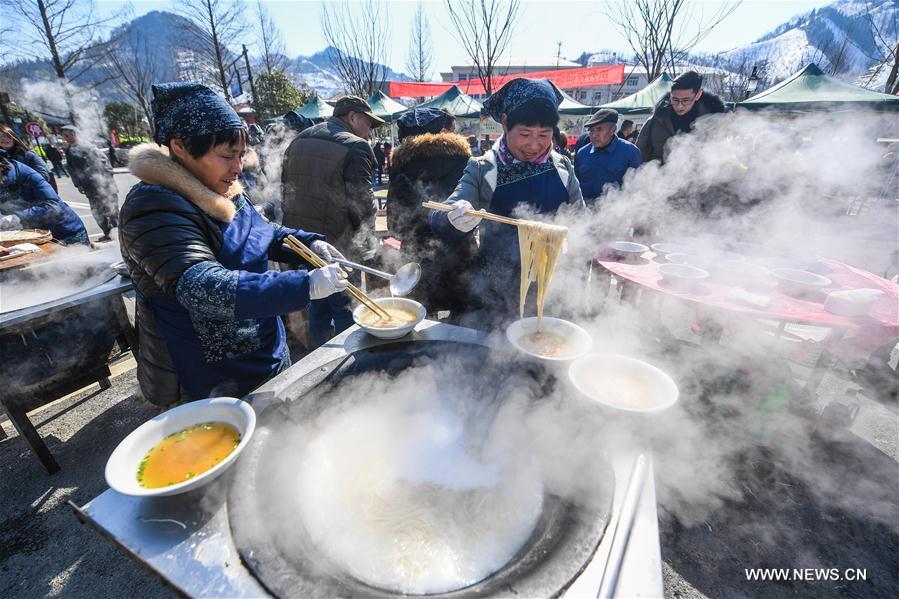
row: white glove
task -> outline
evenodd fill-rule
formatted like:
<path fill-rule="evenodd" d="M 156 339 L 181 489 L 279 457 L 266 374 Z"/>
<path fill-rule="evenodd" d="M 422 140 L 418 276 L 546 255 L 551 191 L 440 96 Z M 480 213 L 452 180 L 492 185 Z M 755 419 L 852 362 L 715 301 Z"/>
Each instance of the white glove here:
<path fill-rule="evenodd" d="M 310 287 L 310 299 L 315 300 L 322 299 L 347 288 L 349 282 L 343 275 L 339 265 L 335 264 L 329 264 L 327 266 L 309 271 Z"/>
<path fill-rule="evenodd" d="M 479 217 L 466 214 L 466 211 L 474 209 L 472 204 L 465 200 L 458 200 L 452 204 L 453 210 L 448 213 L 448 218 L 451 225 L 458 230 L 462 232 L 468 232 L 476 228 L 482 219 Z"/>
<path fill-rule="evenodd" d="M 311 243 L 310 248 L 315 253 L 329 263 L 333 262 L 335 258 L 346 260 L 342 253 L 329 243 L 321 240 L 316 240 Z"/>
<path fill-rule="evenodd" d="M 20 220 L 18 216 L 14 215 L 7 215 L 0 218 L 0 230 L 18 230 L 22 229 L 22 225 Z"/>

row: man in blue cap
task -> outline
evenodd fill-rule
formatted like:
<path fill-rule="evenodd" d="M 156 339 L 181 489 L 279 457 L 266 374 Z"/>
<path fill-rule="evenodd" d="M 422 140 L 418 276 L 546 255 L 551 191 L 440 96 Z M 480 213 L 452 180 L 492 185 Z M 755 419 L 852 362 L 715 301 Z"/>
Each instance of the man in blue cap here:
<path fill-rule="evenodd" d="M 617 136 L 616 132 L 618 117 L 617 111 L 610 109 L 602 109 L 597 112 L 585 123 L 590 142 L 578 151 L 575 158 L 575 170 L 585 201 L 589 205 L 595 202 L 603 193 L 607 185 L 620 186 L 628 169 L 639 167 L 642 161 L 639 149 L 633 144 Z"/>

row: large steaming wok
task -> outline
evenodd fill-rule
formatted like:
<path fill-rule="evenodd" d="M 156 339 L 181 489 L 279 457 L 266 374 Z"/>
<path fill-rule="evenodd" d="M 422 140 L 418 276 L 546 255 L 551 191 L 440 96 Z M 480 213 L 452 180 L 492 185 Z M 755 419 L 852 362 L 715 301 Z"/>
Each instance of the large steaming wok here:
<path fill-rule="evenodd" d="M 341 397 L 341 383 L 351 377 L 374 371 L 384 371 L 393 374 L 411 366 L 438 359 L 441 364 L 452 363 L 465 371 L 478 373 L 483 394 L 471 401 L 489 401 L 503 385 L 520 384 L 543 390 L 554 384 L 553 379 L 538 381 L 539 375 L 510 364 L 489 365 L 490 349 L 479 346 L 439 342 L 422 342 L 382 346 L 358 352 L 321 368 L 301 381 L 302 388 L 288 393 L 294 401 L 273 404 L 260 415 L 256 434 L 240 460 L 228 500 L 229 514 L 234 541 L 245 563 L 270 593 L 282 597 L 394 597 L 400 594 L 366 585 L 331 563 L 310 541 L 302 529 L 292 532 L 304 538 L 290 545 L 303 547 L 300 551 L 286 549 L 279 540 L 287 522 L 298 522 L 282 499 L 289 488 L 284 481 L 263 475 L 259 465 L 285 459 L 299 462 L 300 456 L 283 456 L 284 440 L 293 423 L 311 420 L 339 401 L 365 401 L 365 399 Z M 574 581 L 591 560 L 608 523 L 615 476 L 598 445 L 593 465 L 601 481 L 607 481 L 587 508 L 548 494 L 544 497 L 543 511 L 530 538 L 509 563 L 492 575 L 469 587 L 438 595 L 442 597 L 477 597 L 494 595 L 536 597 L 557 596 Z"/>
<path fill-rule="evenodd" d="M 53 260 L 33 264 L 25 268 L 3 273 L 0 279 L 2 286 L 2 301 L 0 301 L 0 314 L 44 304 L 87 291 L 112 279 L 117 274 L 109 265 L 121 259 L 118 249 L 89 252 L 80 246 L 56 252 Z"/>

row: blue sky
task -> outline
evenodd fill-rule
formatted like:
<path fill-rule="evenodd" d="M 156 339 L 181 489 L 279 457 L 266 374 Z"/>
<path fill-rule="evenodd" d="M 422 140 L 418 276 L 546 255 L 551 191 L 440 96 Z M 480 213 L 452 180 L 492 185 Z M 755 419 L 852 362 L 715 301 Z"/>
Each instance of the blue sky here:
<path fill-rule="evenodd" d="M 582 52 L 607 48 L 628 50 L 626 42 L 604 15 L 601 0 L 525 1 L 521 18 L 508 52 L 509 56 L 533 61 L 545 57 L 555 56 L 558 42 L 562 42 L 562 57 L 574 58 Z M 707 52 L 721 51 L 753 41 L 795 15 L 831 3 L 823 0 L 746 0 L 696 49 Z M 281 30 L 291 56 L 312 54 L 324 48 L 325 44 L 320 25 L 321 1 L 276 0 L 263 3 L 270 11 Z M 442 1 L 431 0 L 423 3 L 430 24 L 434 58 L 432 79 L 439 80 L 439 71 L 466 62 L 465 54 L 455 39 Z M 411 19 L 418 3 L 412 0 L 392 0 L 387 3 L 391 26 L 388 64 L 395 70 L 404 71 Z M 132 4 L 136 16 L 154 10 L 172 10 L 172 2 L 134 0 Z M 125 6 L 125 2 L 100 0 L 98 4 L 102 11 L 113 11 Z M 697 8 L 712 13 L 720 2 L 696 0 Z M 247 18 L 254 16 L 256 2 L 246 2 Z M 254 40 L 247 40 L 252 53 Z"/>

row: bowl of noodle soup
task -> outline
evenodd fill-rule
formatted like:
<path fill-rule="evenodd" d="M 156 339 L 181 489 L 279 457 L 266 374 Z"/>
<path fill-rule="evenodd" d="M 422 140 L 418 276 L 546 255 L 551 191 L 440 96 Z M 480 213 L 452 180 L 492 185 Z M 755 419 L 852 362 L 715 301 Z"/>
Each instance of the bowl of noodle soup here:
<path fill-rule="evenodd" d="M 366 306 L 360 304 L 353 312 L 353 320 L 359 327 L 375 337 L 383 339 L 397 339 L 410 333 L 426 316 L 426 309 L 422 304 L 411 299 L 395 297 L 397 298 L 379 298 L 374 300 L 377 305 L 387 311 L 391 317 L 390 321 L 386 323 L 380 319 Z"/>
<path fill-rule="evenodd" d="M 538 361 L 550 363 L 567 363 L 584 355 L 592 348 L 592 340 L 588 333 L 578 325 L 562 319 L 550 317 L 528 317 L 513 322 L 506 328 L 506 337 L 514 348 L 528 357 Z"/>

